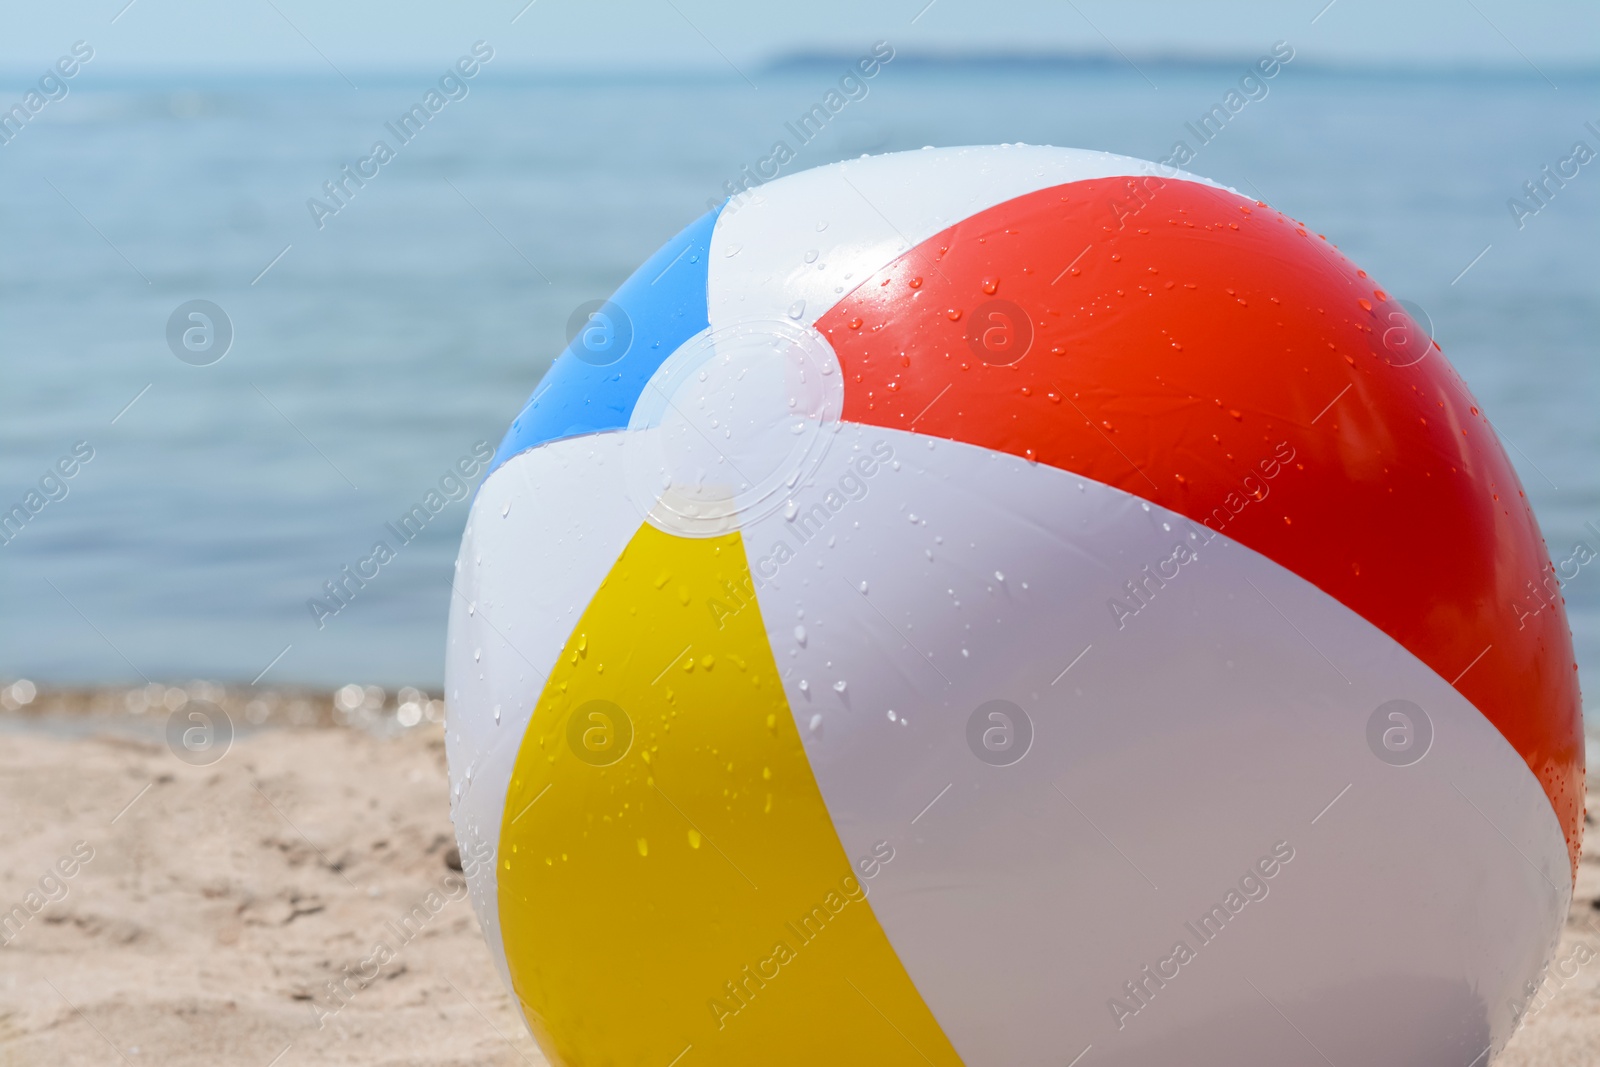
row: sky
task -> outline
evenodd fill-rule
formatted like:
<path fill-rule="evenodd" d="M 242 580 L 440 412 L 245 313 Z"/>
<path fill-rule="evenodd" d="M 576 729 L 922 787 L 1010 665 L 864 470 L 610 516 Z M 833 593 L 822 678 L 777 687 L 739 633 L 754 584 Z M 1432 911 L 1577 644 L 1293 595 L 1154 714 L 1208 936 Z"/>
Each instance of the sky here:
<path fill-rule="evenodd" d="M 13 82 L 47 66 L 79 39 L 95 47 L 97 70 L 109 74 L 185 69 L 344 72 L 426 66 L 449 60 L 478 38 L 490 41 L 503 65 L 575 74 L 670 68 L 743 73 L 775 55 L 804 49 L 855 50 L 878 39 L 889 40 L 901 53 L 1043 49 L 1150 54 L 1252 55 L 1278 39 L 1290 40 L 1302 56 L 1327 63 L 1376 63 L 1399 66 L 1588 66 L 1600 63 L 1600 6 L 1589 0 L 1332 0 L 981 0 L 808 0 L 804 4 L 721 0 L 339 0 L 73 0 L 50 4 L 3 0 L 0 11 L 0 71 Z"/>

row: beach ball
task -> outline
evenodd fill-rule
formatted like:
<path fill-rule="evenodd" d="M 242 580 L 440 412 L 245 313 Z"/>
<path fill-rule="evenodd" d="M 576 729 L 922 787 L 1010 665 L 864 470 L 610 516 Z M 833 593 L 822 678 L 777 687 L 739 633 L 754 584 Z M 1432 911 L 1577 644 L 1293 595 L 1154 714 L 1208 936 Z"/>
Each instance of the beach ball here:
<path fill-rule="evenodd" d="M 1468 1064 L 1490 1062 L 1512 1034 L 1549 961 L 1571 899 L 1582 824 L 1584 767 L 1574 655 L 1547 548 L 1495 430 L 1416 313 L 1314 230 L 1255 199 L 1170 167 L 1102 153 L 1004 145 L 909 152 L 827 165 L 752 188 L 674 236 L 606 301 L 591 306 L 507 432 L 471 508 L 452 591 L 446 694 L 453 814 L 478 916 L 514 1000 L 551 1063 L 653 1065 L 870 1063 L 1003 1065 Z"/>

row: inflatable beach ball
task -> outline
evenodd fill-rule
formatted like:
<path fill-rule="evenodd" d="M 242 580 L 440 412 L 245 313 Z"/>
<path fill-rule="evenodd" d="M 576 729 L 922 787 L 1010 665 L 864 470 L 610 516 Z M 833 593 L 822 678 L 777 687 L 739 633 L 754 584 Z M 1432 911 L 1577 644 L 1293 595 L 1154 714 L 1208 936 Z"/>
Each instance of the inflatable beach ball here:
<path fill-rule="evenodd" d="M 1361 1065 L 1481 1065 L 1499 1054 L 1541 978 L 1570 902 L 1582 821 L 1583 757 L 1571 640 L 1538 526 L 1489 420 L 1414 316 L 1319 234 L 1250 197 L 1152 163 L 1091 152 L 1003 145 L 849 160 L 774 181 L 692 223 L 585 320 L 514 421 L 474 502 L 457 566 L 448 646 L 448 747 L 455 821 L 482 929 L 529 1028 L 554 1064 Z"/>

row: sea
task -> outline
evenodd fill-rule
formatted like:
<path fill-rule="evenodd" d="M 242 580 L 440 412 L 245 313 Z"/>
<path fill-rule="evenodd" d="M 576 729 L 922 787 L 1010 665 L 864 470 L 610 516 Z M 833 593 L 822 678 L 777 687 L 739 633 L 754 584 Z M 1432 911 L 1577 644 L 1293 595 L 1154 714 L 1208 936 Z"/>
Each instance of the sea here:
<path fill-rule="evenodd" d="M 1586 71 L 1339 69 L 1290 60 L 1270 78 L 1244 82 L 1257 58 L 1123 61 L 895 59 L 853 83 L 854 55 L 811 55 L 724 75 L 539 74 L 487 64 L 453 83 L 422 131 L 402 141 L 391 126 L 441 83 L 451 56 L 437 70 L 99 77 L 91 64 L 0 148 L 0 511 L 39 491 L 45 505 L 0 550 L 0 677 L 51 685 L 118 685 L 203 678 L 242 684 L 440 686 L 452 565 L 468 506 L 458 471 L 495 444 L 566 340 L 574 311 L 608 294 L 643 260 L 784 140 L 794 151 L 784 173 L 870 153 L 978 143 L 1056 144 L 1163 160 L 1180 140 L 1196 151 L 1187 168 L 1271 203 L 1329 237 L 1389 291 L 1415 303 L 1501 433 L 1558 562 L 1600 550 L 1599 163 L 1574 162 L 1578 143 L 1600 152 L 1600 76 Z M 348 605 L 319 619 L 308 603 L 432 491 L 444 507 Z M 1563 590 L 1585 682 L 1600 670 L 1600 560 L 1572 564 Z M 802 142 L 791 126 L 843 83 L 851 92 L 819 133 Z M 1244 105 L 1203 144 L 1192 126 L 1240 87 Z M 325 190 L 349 165 L 377 173 L 336 199 Z M 0 108 L 23 96 L 31 74 L 0 79 Z M 1429 552 L 1396 529 L 1397 551 Z M 363 165 L 383 140 L 392 158 Z"/>

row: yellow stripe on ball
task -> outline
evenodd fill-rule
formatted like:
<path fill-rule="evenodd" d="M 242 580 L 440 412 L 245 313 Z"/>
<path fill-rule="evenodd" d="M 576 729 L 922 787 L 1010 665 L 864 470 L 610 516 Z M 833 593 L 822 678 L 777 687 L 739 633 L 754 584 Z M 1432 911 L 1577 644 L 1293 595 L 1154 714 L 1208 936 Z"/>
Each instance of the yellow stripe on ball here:
<path fill-rule="evenodd" d="M 810 768 L 772 656 L 740 536 L 680 539 L 646 524 L 639 530 L 584 613 L 551 674 L 518 754 L 503 819 L 498 871 L 501 930 L 513 983 L 545 1052 L 558 1064 L 667 1064 L 686 1050 L 684 1066 L 856 1062 L 957 1064 L 961 1062 L 909 978 L 854 876 Z"/>

